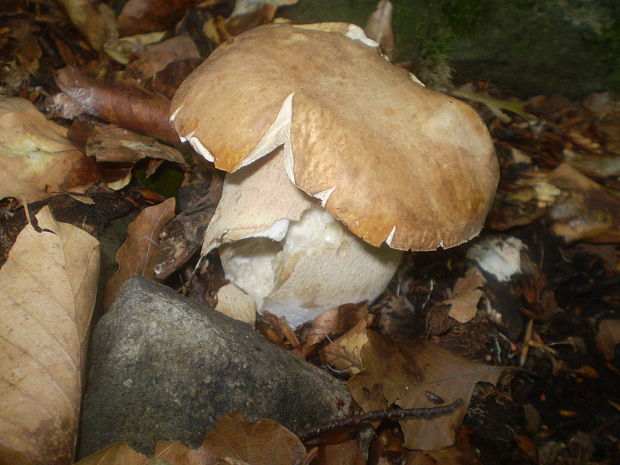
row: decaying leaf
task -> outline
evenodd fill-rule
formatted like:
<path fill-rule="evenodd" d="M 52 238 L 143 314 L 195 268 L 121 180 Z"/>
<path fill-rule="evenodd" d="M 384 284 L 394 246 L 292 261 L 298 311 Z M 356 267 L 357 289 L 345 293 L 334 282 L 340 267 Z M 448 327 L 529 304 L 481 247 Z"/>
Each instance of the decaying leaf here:
<path fill-rule="evenodd" d="M 206 436 L 200 449 L 206 457 L 224 460 L 232 464 L 239 464 L 246 463 L 254 465 L 290 465 L 304 462 L 306 455 L 306 448 L 295 435 L 277 422 L 267 419 L 262 419 L 249 424 L 241 412 L 236 411 L 225 416 L 220 419 L 215 431 Z"/>
<path fill-rule="evenodd" d="M 361 352 L 363 347 L 367 344 L 368 338 L 365 320 L 360 320 L 357 324 L 343 335 L 324 348 L 320 350 L 321 361 L 331 366 L 337 372 L 343 372 L 349 375 L 355 375 L 361 372 L 363 368 L 363 364 Z"/>
<path fill-rule="evenodd" d="M 428 397 L 427 392 L 435 394 L 449 403 L 461 398 L 464 404 L 452 414 L 428 420 L 419 420 L 413 419 L 400 421 L 405 437 L 405 448 L 426 450 L 439 449 L 453 445 L 456 432 L 464 417 L 472 395 L 475 384 L 480 381 L 495 383 L 501 372 L 501 368 L 470 361 L 454 354 L 433 343 L 423 341 L 417 344 L 397 344 L 372 331 L 367 331 L 368 342 L 361 350 L 363 371 L 349 380 L 348 386 L 356 402 L 366 411 L 385 409 L 394 404 L 403 408 L 428 407 L 436 406 Z"/>
<path fill-rule="evenodd" d="M 0 452 L 0 463 L 12 463 L 6 455 L 11 450 L 13 455 L 21 453 L 34 465 L 64 465 L 71 463 L 76 440 L 89 325 L 95 301 L 99 264 L 98 241 L 78 227 L 55 221 L 48 208 L 44 207 L 37 215 L 38 229 L 28 224 L 19 235 L 0 274 L 0 354 L 0 435 L 3 448 Z"/>
<path fill-rule="evenodd" d="M 366 319 L 368 312 L 367 304 L 365 302 L 358 304 L 345 304 L 321 313 L 312 323 L 306 334 L 307 334 L 304 344 L 304 351 L 307 353 L 312 347 L 317 345 L 326 340 L 331 340 L 341 335 L 361 321 Z"/>
<path fill-rule="evenodd" d="M 158 72 L 162 70 L 168 65 L 176 61 L 196 59 L 201 58 L 198 49 L 190 37 L 186 36 L 177 36 L 161 43 L 150 46 L 144 51 L 138 53 L 138 59 L 129 64 L 126 69 L 131 75 L 141 79 L 148 79 L 153 77 Z"/>
<path fill-rule="evenodd" d="M 64 68 L 57 73 L 56 80 L 63 93 L 54 97 L 55 110 L 62 114 L 66 114 L 65 110 L 69 111 L 68 116 L 75 116 L 75 107 L 80 108 L 83 112 L 127 129 L 146 135 L 150 135 L 173 145 L 179 144 L 179 139 L 175 132 L 170 126 L 168 121 L 170 102 L 162 95 L 150 93 L 144 90 L 123 85 L 110 86 L 89 77 L 76 69 L 70 68 Z"/>
<path fill-rule="evenodd" d="M 563 195 L 549 208 L 548 215 L 553 223 L 552 228 L 554 233 L 568 242 L 579 240 L 585 240 L 591 242 L 609 242 L 616 243 L 620 242 L 620 199 L 615 195 L 569 165 L 565 163 L 559 166 L 547 176 L 547 182 L 561 190 Z"/>
<path fill-rule="evenodd" d="M 112 125 L 95 127 L 95 133 L 88 138 L 86 145 L 86 155 L 95 157 L 98 162 L 127 163 L 134 164 L 141 159 L 148 157 L 157 159 L 170 161 L 186 167 L 186 162 L 179 151 L 169 146 L 159 143 L 150 137 L 141 135 Z"/>
<path fill-rule="evenodd" d="M 527 120 L 530 117 L 524 109 L 524 103 L 516 101 L 503 100 L 493 97 L 489 94 L 470 91 L 470 90 L 463 89 L 452 92 L 454 95 L 465 99 L 481 103 L 487 106 L 492 113 L 501 121 L 508 124 L 511 120 L 511 118 L 504 110 L 509 111 Z"/>
<path fill-rule="evenodd" d="M 394 50 L 394 39 L 392 29 L 392 20 L 393 4 L 388 0 L 380 0 L 378 3 L 376 8 L 369 18 L 364 30 L 366 35 L 381 45 L 388 57 L 391 58 Z"/>
<path fill-rule="evenodd" d="M 121 64 L 126 65 L 139 53 L 144 52 L 147 46 L 161 41 L 165 37 L 165 32 L 151 32 L 153 33 L 139 34 L 129 37 L 125 37 L 118 39 L 112 39 L 106 42 L 104 46 L 104 50 L 112 59 Z"/>
<path fill-rule="evenodd" d="M 299 0 L 237 0 L 232 13 L 225 23 L 225 28 L 227 32 L 233 35 L 237 35 L 253 27 L 270 22 L 274 19 L 277 9 L 281 6 L 288 6 L 296 4 Z"/>
<path fill-rule="evenodd" d="M 124 6 L 118 18 L 118 23 L 121 36 L 129 36 L 141 33 L 159 31 L 167 29 L 181 19 L 187 9 L 201 0 L 129 0 Z"/>
<path fill-rule="evenodd" d="M 477 267 L 473 267 L 469 269 L 464 277 L 458 278 L 454 287 L 452 298 L 443 302 L 451 305 L 449 316 L 455 319 L 460 323 L 466 323 L 476 316 L 478 302 L 484 293 L 479 289 L 484 283 L 482 275 Z"/>
<path fill-rule="evenodd" d="M 144 209 L 128 227 L 127 234 L 127 239 L 119 249 L 115 257 L 120 269 L 107 281 L 103 307 L 107 310 L 114 300 L 117 291 L 126 279 L 136 274 L 152 280 L 155 276 L 154 266 L 156 262 L 158 250 L 159 235 L 167 222 L 174 216 L 175 200 L 171 198 L 157 205 Z"/>
<path fill-rule="evenodd" d="M 145 456 L 135 451 L 125 442 L 118 442 L 108 446 L 85 458 L 76 463 L 75 465 L 117 465 L 121 464 L 126 465 L 147 465 L 152 462 Z"/>
<path fill-rule="evenodd" d="M 91 46 L 97 51 L 101 50 L 104 44 L 108 39 L 116 37 L 118 33 L 116 29 L 116 22 L 114 18 L 114 12 L 104 3 L 100 3 L 93 0 L 60 0 L 72 22 L 88 41 Z"/>
<path fill-rule="evenodd" d="M 611 361 L 615 358 L 616 347 L 620 342 L 620 320 L 607 319 L 600 322 L 598 326 L 598 332 L 595 340 L 598 349 L 603 355 L 607 361 Z"/>
<path fill-rule="evenodd" d="M 0 198 L 10 196 L 31 201 L 41 200 L 60 190 L 82 191 L 93 184 L 99 178 L 96 168 L 66 137 L 66 129 L 48 120 L 28 101 L 23 98 L 0 98 Z"/>

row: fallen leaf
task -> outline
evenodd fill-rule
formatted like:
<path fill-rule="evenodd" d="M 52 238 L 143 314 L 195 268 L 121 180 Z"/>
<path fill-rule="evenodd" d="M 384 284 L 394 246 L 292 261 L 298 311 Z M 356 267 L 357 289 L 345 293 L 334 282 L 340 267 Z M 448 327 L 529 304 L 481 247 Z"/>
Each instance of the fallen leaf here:
<path fill-rule="evenodd" d="M 75 107 L 80 108 L 82 112 L 139 133 L 152 136 L 173 145 L 179 145 L 180 141 L 176 133 L 171 127 L 168 120 L 170 103 L 164 96 L 124 85 L 118 85 L 110 86 L 89 77 L 76 69 L 70 68 L 64 68 L 57 72 L 56 80 L 63 93 L 55 96 L 53 100 L 55 110 L 64 116 L 75 117 Z"/>
<path fill-rule="evenodd" d="M 0 453 L 0 463 L 11 463 L 6 456 L 7 450 L 22 454 L 34 465 L 64 465 L 71 463 L 76 440 L 89 325 L 95 301 L 99 264 L 98 242 L 86 232 L 72 225 L 56 222 L 46 205 L 37 215 L 38 229 L 28 224 L 20 233 L 0 274 L 0 354 L 0 434 L 3 449 Z"/>
<path fill-rule="evenodd" d="M 501 372 L 501 368 L 471 361 L 450 352 L 435 344 L 425 341 L 415 344 L 396 343 L 372 331 L 367 331 L 368 342 L 361 350 L 363 371 L 349 380 L 348 386 L 356 402 L 366 411 L 385 409 L 394 404 L 403 408 L 426 407 L 437 406 L 428 397 L 426 392 L 436 394 L 449 403 L 459 399 L 463 399 L 463 405 L 452 414 L 428 420 L 409 419 L 400 421 L 405 437 L 405 447 L 412 449 L 435 450 L 450 446 L 454 443 L 456 433 L 465 415 L 476 383 L 480 381 L 495 383 Z"/>
<path fill-rule="evenodd" d="M 147 457 L 135 451 L 125 442 L 116 442 L 84 458 L 74 465 L 146 465 L 150 464 L 154 465 Z"/>
<path fill-rule="evenodd" d="M 394 39 L 392 29 L 392 20 L 393 4 L 388 0 L 380 0 L 377 5 L 375 10 L 369 18 L 364 30 L 365 34 L 371 39 L 380 44 L 385 51 L 387 56 L 391 59 L 394 49 Z"/>
<path fill-rule="evenodd" d="M 106 4 L 97 2 L 94 0 L 59 0 L 64 7 L 71 21 L 76 27 L 86 38 L 95 51 L 100 51 L 107 40 L 118 35 L 114 13 Z"/>
<path fill-rule="evenodd" d="M 598 332 L 595 339 L 596 344 L 598 349 L 603 355 L 607 361 L 611 361 L 615 358 L 616 347 L 620 342 L 620 320 L 616 319 L 615 320 L 607 319 L 600 322 L 598 326 Z"/>
<path fill-rule="evenodd" d="M 138 59 L 129 64 L 125 69 L 130 75 L 140 79 L 147 79 L 151 78 L 158 72 L 162 70 L 171 63 L 182 60 L 200 59 L 200 55 L 198 49 L 192 39 L 187 36 L 177 36 L 161 43 L 148 47 L 145 51 L 138 53 Z"/>
<path fill-rule="evenodd" d="M 467 271 L 465 276 L 457 279 L 456 283 L 453 290 L 453 298 L 444 301 L 445 304 L 451 305 L 448 315 L 462 324 L 469 322 L 476 315 L 478 302 L 484 293 L 479 289 L 484 283 L 482 275 L 477 267 L 472 267 Z"/>
<path fill-rule="evenodd" d="M 546 182 L 560 189 L 563 194 L 548 208 L 548 215 L 552 224 L 552 229 L 554 233 L 568 243 L 580 240 L 591 242 L 610 243 L 620 243 L 620 199 L 611 192 L 578 171 L 566 163 L 564 163 L 548 174 Z"/>
<path fill-rule="evenodd" d="M 530 117 L 524 109 L 524 102 L 504 100 L 493 97 L 484 92 L 475 92 L 462 89 L 452 92 L 455 96 L 481 103 L 487 106 L 492 113 L 501 121 L 505 123 L 511 122 L 511 117 L 503 111 L 506 110 L 516 114 L 527 121 Z"/>
<path fill-rule="evenodd" d="M 167 29 L 181 19 L 187 9 L 198 3 L 201 0 L 129 0 L 125 4 L 118 18 L 118 23 L 121 36 L 129 36 L 141 33 L 159 31 Z"/>
<path fill-rule="evenodd" d="M 325 340 L 331 340 L 338 337 L 363 320 L 365 321 L 368 314 L 368 310 L 366 302 L 359 304 L 345 304 L 321 313 L 311 324 L 309 329 L 304 333 L 306 336 L 304 343 L 304 352 L 307 353 L 315 346 L 321 343 Z"/>
<path fill-rule="evenodd" d="M 343 335 L 328 345 L 322 348 L 319 353 L 322 362 L 329 365 L 337 372 L 343 372 L 349 375 L 355 375 L 361 372 L 363 365 L 361 352 L 363 347 L 367 344 L 368 340 L 365 320 L 360 320 L 357 324 Z"/>
<path fill-rule="evenodd" d="M 353 440 L 349 440 L 338 444 L 328 445 L 322 445 L 318 447 L 318 452 L 315 461 L 312 462 L 313 465 L 363 465 L 367 463 L 366 460 L 360 450 L 357 442 Z"/>
<path fill-rule="evenodd" d="M 296 436 L 283 426 L 273 420 L 262 419 L 249 424 L 241 412 L 235 411 L 221 418 L 215 430 L 205 437 L 202 445 L 199 449 L 206 457 L 216 459 L 225 460 L 229 463 L 236 464 L 246 463 L 253 465 L 282 465 L 303 464 L 306 456 L 306 450 L 304 446 Z"/>
<path fill-rule="evenodd" d="M 165 36 L 165 32 L 151 32 L 153 33 L 139 34 L 133 36 L 110 40 L 105 43 L 104 48 L 105 52 L 113 59 L 120 64 L 126 65 L 140 53 L 145 51 L 147 46 L 161 41 Z"/>
<path fill-rule="evenodd" d="M 85 147 L 87 156 L 94 157 L 98 162 L 119 163 L 129 163 L 134 164 L 144 158 L 151 158 L 170 161 L 183 166 L 187 166 L 186 162 L 179 151 L 171 147 L 159 143 L 150 137 L 141 135 L 112 125 L 95 127 L 94 134 L 89 137 Z"/>
<path fill-rule="evenodd" d="M 61 190 L 82 191 L 93 184 L 99 177 L 96 167 L 68 140 L 66 129 L 48 120 L 29 101 L 20 98 L 0 97 L 0 198 L 10 196 L 24 199 L 29 202 L 41 200 Z"/>
<path fill-rule="evenodd" d="M 478 457 L 476 451 L 471 444 L 468 435 L 461 430 L 457 433 L 455 445 L 443 449 L 431 451 L 413 451 L 408 453 L 405 465 L 483 465 Z"/>
<path fill-rule="evenodd" d="M 107 310 L 113 302 L 117 292 L 124 281 L 135 274 L 150 279 L 155 277 L 154 266 L 156 262 L 158 250 L 159 235 L 167 222 L 174 216 L 175 202 L 173 197 L 159 204 L 144 209 L 128 227 L 127 238 L 117 252 L 116 259 L 120 269 L 107 281 L 103 307 Z"/>

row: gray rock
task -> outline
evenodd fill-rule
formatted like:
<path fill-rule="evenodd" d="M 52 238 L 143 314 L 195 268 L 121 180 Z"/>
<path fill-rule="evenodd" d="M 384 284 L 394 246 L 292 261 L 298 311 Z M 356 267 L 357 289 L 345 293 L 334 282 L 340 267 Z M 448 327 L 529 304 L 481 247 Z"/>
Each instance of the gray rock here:
<path fill-rule="evenodd" d="M 220 417 L 233 410 L 241 410 L 248 419 L 271 418 L 291 428 L 320 423 L 347 413 L 351 398 L 343 384 L 322 370 L 270 343 L 246 324 L 231 319 L 177 294 L 170 289 L 143 278 L 133 277 L 123 285 L 114 304 L 97 324 L 91 344 L 91 367 L 83 407 L 78 456 L 84 457 L 115 441 L 123 440 L 142 453 L 152 453 L 157 440 L 178 440 L 192 447 L 198 446 L 205 434 L 214 429 Z"/>

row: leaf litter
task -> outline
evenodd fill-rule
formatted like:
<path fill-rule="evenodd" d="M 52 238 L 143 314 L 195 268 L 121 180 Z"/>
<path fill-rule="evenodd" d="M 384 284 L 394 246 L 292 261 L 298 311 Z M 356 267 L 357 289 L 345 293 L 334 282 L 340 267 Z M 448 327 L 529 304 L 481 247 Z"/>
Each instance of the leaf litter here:
<path fill-rule="evenodd" d="M 587 463 L 609 455 L 617 429 L 618 330 L 618 216 L 620 133 L 620 105 L 606 94 L 592 94 L 579 103 L 560 96 L 540 96 L 521 101 L 507 97 L 487 83 L 476 82 L 452 92 L 471 101 L 491 128 L 503 175 L 487 228 L 492 234 L 504 232 L 525 245 L 518 250 L 525 268 L 500 282 L 472 265 L 468 252 L 478 245 L 407 258 L 397 281 L 375 305 L 333 309 L 296 334 L 278 319 L 264 320 L 262 332 L 303 358 L 329 366 L 333 374 L 346 380 L 364 412 L 399 407 L 431 407 L 462 399 L 465 405 L 453 413 L 433 419 L 408 419 L 380 424 L 369 454 L 370 463 L 482 463 L 514 463 L 519 456 L 532 463 L 547 463 L 550 456 L 567 462 L 575 452 Z M 50 77 L 58 69 L 57 83 L 62 91 L 47 100 L 57 115 L 74 121 L 68 137 L 78 157 L 105 152 L 134 166 L 138 158 L 158 152 L 180 164 L 178 139 L 167 123 L 169 101 L 177 85 L 213 47 L 252 25 L 273 21 L 281 5 L 295 2 L 255 2 L 259 7 L 232 18 L 226 3 L 217 0 L 168 2 L 167 8 L 154 8 L 152 0 L 129 0 L 116 22 L 103 7 L 88 1 L 66 3 L 68 13 L 53 6 L 39 6 L 35 16 L 24 1 L 0 8 L 0 31 L 7 56 L 0 83 L 9 95 L 19 95 L 43 108 L 42 99 L 56 91 Z M 259 429 L 275 433 L 267 438 L 235 415 L 225 419 L 208 446 L 220 452 L 192 451 L 177 443 L 163 443 L 152 460 L 119 443 L 102 450 L 87 463 L 263 463 L 253 437 L 275 444 L 267 452 L 298 451 L 299 455 L 282 457 L 282 463 L 307 459 L 292 433 L 262 422 Z M 190 210 L 177 216 L 176 230 L 189 234 L 175 234 L 163 279 L 178 270 L 194 277 L 192 287 L 176 281 L 176 286 L 205 300 L 209 289 L 226 281 L 210 263 L 196 270 L 191 260 L 201 235 L 194 218 L 210 218 Z M 338 445 L 320 445 L 311 451 L 317 463 L 360 463 L 359 448 L 346 441 L 340 443 L 346 452 L 327 452 Z M 116 40 L 116 23 L 124 36 L 162 31 L 173 26 L 186 12 L 179 29 L 185 33 L 159 45 L 143 45 L 137 37 L 124 37 L 134 49 Z M 104 184 L 93 186 L 90 196 L 117 195 L 142 207 L 152 204 L 156 196 L 129 185 L 111 195 Z M 134 237 L 119 258 L 128 270 L 133 256 L 146 275 L 155 276 L 156 262 L 151 251 L 143 255 Z M 369 22 L 386 51 L 390 49 L 389 2 L 381 1 Z M 99 125 L 101 120 L 120 126 L 109 130 L 112 137 L 91 140 L 77 137 L 79 124 Z M 32 181 L 28 187 L 47 196 L 66 187 L 61 181 Z M 145 221 L 140 235 L 156 242 L 162 221 Z M 2 200 L 2 215 L 11 215 L 20 208 L 18 200 Z M 0 456 L 27 463 L 21 451 L 0 448 Z M 112 73 L 103 54 L 107 46 L 121 62 Z M 80 4 L 92 13 L 81 19 L 68 9 Z M 524 368 L 499 374 L 504 366 L 518 366 L 521 359 Z M 113 136 L 126 131 L 129 148 Z M 219 197 L 213 193 L 203 206 L 207 211 Z M 187 183 L 198 180 L 197 170 L 188 174 Z M 129 169 L 122 176 L 126 183 L 133 178 Z M 77 170 L 67 169 L 72 179 L 79 179 Z M 46 255 L 33 247 L 35 259 Z M 160 219 L 175 215 L 157 211 Z M 41 17 L 51 26 L 40 28 Z M 527 428 L 518 419 L 529 417 Z M 3 194 L 16 196 L 18 188 Z"/>

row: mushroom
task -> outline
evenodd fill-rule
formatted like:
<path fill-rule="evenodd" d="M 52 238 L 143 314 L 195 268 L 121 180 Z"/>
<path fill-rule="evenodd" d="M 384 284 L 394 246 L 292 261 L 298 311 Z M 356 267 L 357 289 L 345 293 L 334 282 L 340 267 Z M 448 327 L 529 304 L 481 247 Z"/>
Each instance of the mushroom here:
<path fill-rule="evenodd" d="M 431 250 L 456 246 L 480 233 L 498 182 L 498 165 L 488 130 L 473 109 L 455 98 L 427 89 L 414 75 L 387 62 L 374 42 L 357 26 L 340 23 L 324 23 L 311 25 L 274 24 L 253 28 L 221 46 L 181 84 L 173 100 L 171 121 L 179 136 L 218 168 L 227 171 L 222 198 L 206 231 L 202 254 L 218 248 L 227 279 L 255 298 L 257 308 L 285 317 L 293 327 L 310 320 L 323 311 L 344 303 L 375 300 L 389 283 L 405 250 Z"/>

